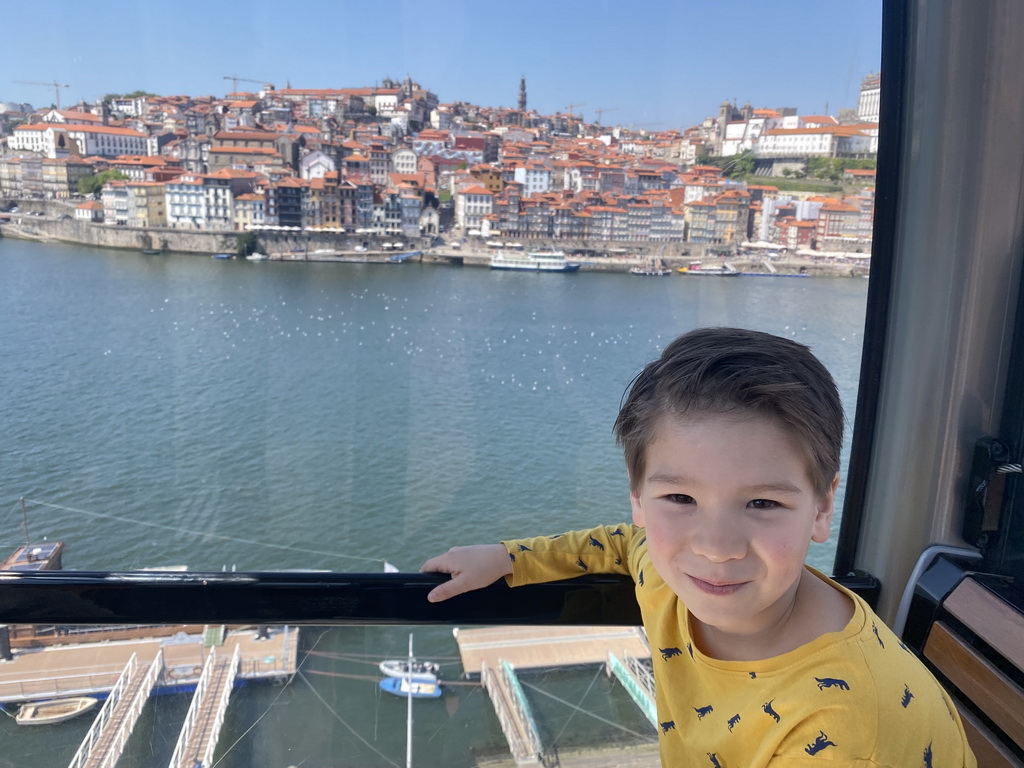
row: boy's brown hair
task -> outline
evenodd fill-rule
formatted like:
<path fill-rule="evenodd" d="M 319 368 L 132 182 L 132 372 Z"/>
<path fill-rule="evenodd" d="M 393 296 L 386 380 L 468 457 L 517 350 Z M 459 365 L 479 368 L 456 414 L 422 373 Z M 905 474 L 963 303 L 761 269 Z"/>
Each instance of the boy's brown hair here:
<path fill-rule="evenodd" d="M 720 327 L 695 329 L 670 342 L 659 359 L 648 364 L 633 381 L 621 405 L 614 427 L 617 440 L 623 448 L 632 491 L 638 492 L 645 476 L 646 447 L 651 443 L 663 416 L 687 417 L 731 414 L 765 417 L 788 431 L 796 440 L 807 461 L 810 477 L 819 496 L 826 496 L 839 469 L 844 423 L 844 416 L 838 390 L 830 373 L 806 346 L 791 340 L 758 331 Z"/>

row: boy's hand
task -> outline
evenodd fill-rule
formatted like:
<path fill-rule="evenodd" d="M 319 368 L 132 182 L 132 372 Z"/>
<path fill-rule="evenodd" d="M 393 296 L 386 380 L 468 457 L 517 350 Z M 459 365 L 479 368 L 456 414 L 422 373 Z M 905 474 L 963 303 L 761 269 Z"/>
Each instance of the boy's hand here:
<path fill-rule="evenodd" d="M 488 586 L 502 577 L 512 573 L 512 564 L 507 551 L 502 544 L 478 545 L 451 548 L 446 554 L 427 560 L 420 568 L 420 572 L 435 572 L 452 574 L 451 580 L 436 587 L 428 594 L 427 599 L 431 602 L 439 602 L 463 593 Z"/>

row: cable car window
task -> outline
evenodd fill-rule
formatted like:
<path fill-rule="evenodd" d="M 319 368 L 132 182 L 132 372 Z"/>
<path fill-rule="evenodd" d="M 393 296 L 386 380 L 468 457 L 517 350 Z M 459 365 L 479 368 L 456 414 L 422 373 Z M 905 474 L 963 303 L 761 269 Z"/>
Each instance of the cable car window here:
<path fill-rule="evenodd" d="M 142 679 L 155 691 L 213 691 L 214 670 L 232 669 L 224 697 L 192 715 L 187 695 L 150 697 L 122 748 L 130 765 L 313 765 L 345 753 L 360 765 L 397 765 L 406 753 L 406 698 L 380 662 L 436 661 L 444 703 L 433 702 L 429 669 L 418 683 L 413 747 L 419 764 L 465 765 L 510 753 L 509 744 L 470 663 L 480 637 L 423 624 L 406 608 L 380 625 L 330 626 L 326 615 L 289 624 L 287 604 L 205 621 L 198 603 L 132 589 L 132 581 L 216 573 L 227 589 L 244 588 L 244 574 L 406 574 L 448 546 L 581 528 L 629 518 L 629 484 L 612 429 L 622 393 L 638 371 L 676 336 L 695 327 L 729 325 L 766 331 L 807 344 L 834 374 L 850 424 L 857 401 L 871 259 L 879 114 L 881 7 L 744 4 L 742 19 L 712 3 L 702 10 L 525 5 L 515 14 L 458 3 L 444 9 L 402 3 L 391 14 L 348 6 L 291 19 L 283 38 L 281 9 L 260 0 L 242 16 L 208 4 L 95 6 L 89 14 L 50 19 L 43 31 L 29 6 L 5 12 L 10 79 L 0 85 L 0 314 L 3 318 L 0 486 L 0 569 L 29 573 L 119 572 L 125 592 L 84 605 L 56 599 L 1 628 L 0 698 L 6 758 L 24 766 L 64 763 L 97 747 L 105 699 Z M 616 679 L 596 673 L 589 657 L 570 657 L 567 669 L 505 676 L 531 708 L 545 754 L 626 749 L 656 759 L 656 728 Z M 222 721 L 219 740 L 195 747 L 186 724 Z M 839 515 L 830 542 L 812 549 L 809 564 L 831 573 Z M 81 649 L 53 675 L 17 665 Z M 726 44 L 704 30 L 732 29 Z"/>

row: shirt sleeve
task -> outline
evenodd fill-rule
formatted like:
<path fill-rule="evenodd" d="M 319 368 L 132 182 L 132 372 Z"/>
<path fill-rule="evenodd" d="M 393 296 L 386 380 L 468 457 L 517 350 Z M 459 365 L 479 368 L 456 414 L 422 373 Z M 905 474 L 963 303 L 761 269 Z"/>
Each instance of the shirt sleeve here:
<path fill-rule="evenodd" d="M 629 554 L 636 540 L 643 538 L 643 530 L 631 524 L 619 524 L 549 536 L 503 541 L 513 565 L 513 573 L 505 578 L 510 587 L 567 579 L 591 573 L 631 575 Z"/>

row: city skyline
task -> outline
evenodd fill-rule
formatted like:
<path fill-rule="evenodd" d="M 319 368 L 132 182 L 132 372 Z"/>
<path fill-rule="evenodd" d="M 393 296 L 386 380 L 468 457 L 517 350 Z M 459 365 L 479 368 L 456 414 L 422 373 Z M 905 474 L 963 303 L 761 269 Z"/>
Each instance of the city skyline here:
<path fill-rule="evenodd" d="M 880 67 L 881 2 L 838 4 L 785 0 L 768 5 L 743 0 L 701 6 L 693 2 L 667 3 L 644 16 L 620 4 L 567 2 L 546 4 L 531 0 L 510 7 L 453 2 L 441 9 L 402 0 L 369 5 L 318 1 L 302 4 L 300 16 L 275 3 L 213 4 L 185 0 L 170 10 L 163 6 L 102 1 L 50 16 L 43 28 L 32 9 L 19 5 L 6 10 L 5 79 L 0 81 L 0 101 L 46 106 L 54 102 L 54 85 L 24 84 L 15 81 L 69 84 L 59 89 L 61 106 L 137 89 L 164 95 L 221 96 L 231 91 L 231 78 L 237 76 L 239 90 L 258 91 L 263 83 L 300 88 L 364 87 L 409 76 L 447 102 L 458 100 L 491 107 L 516 107 L 520 78 L 526 77 L 528 108 L 546 114 L 569 111 L 609 125 L 632 125 L 654 131 L 686 128 L 716 114 L 723 99 L 760 107 L 795 107 L 803 114 L 835 113 L 856 107 L 862 78 Z"/>

